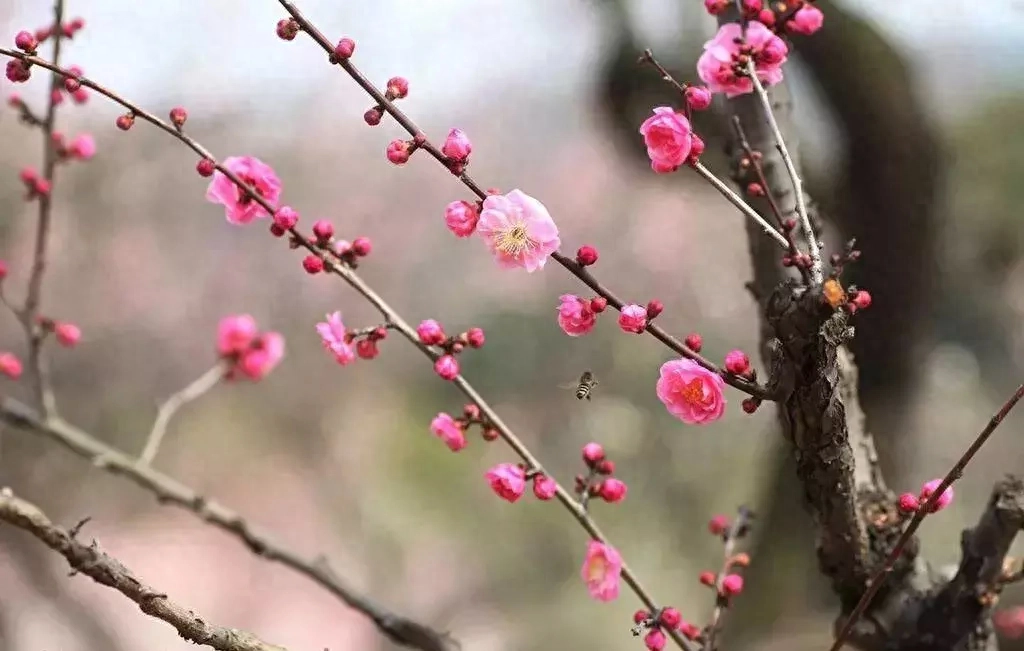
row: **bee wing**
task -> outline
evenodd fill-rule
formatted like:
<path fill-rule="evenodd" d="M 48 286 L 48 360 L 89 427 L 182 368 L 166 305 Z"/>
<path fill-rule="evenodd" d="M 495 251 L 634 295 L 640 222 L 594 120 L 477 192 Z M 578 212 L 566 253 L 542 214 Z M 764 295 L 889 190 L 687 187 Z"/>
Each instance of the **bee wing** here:
<path fill-rule="evenodd" d="M 579 385 L 578 381 L 569 382 L 563 383 L 558 384 L 558 388 L 565 389 L 571 389 L 575 390 Z"/>

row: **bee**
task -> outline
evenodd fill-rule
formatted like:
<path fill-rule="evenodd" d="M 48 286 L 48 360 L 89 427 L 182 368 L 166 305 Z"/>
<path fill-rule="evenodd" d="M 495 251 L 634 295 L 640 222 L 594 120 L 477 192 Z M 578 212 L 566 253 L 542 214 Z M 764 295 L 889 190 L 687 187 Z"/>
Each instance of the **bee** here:
<path fill-rule="evenodd" d="M 564 388 L 575 388 L 575 395 L 578 400 L 590 400 L 594 389 L 598 385 L 598 381 L 590 370 L 585 370 L 580 376 L 577 382 L 564 385 L 560 385 Z"/>

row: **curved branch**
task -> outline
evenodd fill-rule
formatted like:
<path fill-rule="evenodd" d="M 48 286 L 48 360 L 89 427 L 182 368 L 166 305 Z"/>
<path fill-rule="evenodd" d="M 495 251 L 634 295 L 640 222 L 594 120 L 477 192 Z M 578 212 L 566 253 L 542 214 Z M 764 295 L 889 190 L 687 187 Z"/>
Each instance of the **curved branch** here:
<path fill-rule="evenodd" d="M 89 546 L 76 540 L 77 528 L 67 531 L 54 525 L 44 513 L 35 506 L 14 496 L 9 488 L 0 489 L 0 520 L 30 533 L 63 556 L 74 570 L 90 577 L 99 583 L 115 589 L 136 603 L 144 613 L 173 625 L 183 639 L 223 651 L 288 651 L 282 647 L 264 642 L 251 633 L 210 624 L 190 610 L 170 600 L 167 596 L 142 583 L 130 570 L 117 560 L 99 549 L 95 541 Z"/>

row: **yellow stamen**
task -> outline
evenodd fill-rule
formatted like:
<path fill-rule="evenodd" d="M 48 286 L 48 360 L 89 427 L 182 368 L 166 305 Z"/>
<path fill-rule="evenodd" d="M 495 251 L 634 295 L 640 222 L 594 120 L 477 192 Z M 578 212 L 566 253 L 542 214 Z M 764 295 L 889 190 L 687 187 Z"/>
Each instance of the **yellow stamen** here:
<path fill-rule="evenodd" d="M 529 237 L 525 224 L 518 223 L 498 233 L 495 238 L 495 246 L 497 250 L 510 257 L 518 257 L 533 247 L 534 243 Z"/>

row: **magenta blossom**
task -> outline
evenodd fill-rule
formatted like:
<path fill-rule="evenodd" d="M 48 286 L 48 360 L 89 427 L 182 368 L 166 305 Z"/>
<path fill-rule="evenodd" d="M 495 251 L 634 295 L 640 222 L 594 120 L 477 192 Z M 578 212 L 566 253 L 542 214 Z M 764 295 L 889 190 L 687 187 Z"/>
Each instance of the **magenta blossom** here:
<path fill-rule="evenodd" d="M 581 571 L 582 577 L 592 598 L 605 602 L 612 601 L 618 597 L 623 560 L 618 551 L 609 545 L 592 539 L 588 545 Z"/>
<path fill-rule="evenodd" d="M 316 329 L 321 338 L 322 344 L 334 357 L 338 364 L 343 366 L 355 361 L 355 351 L 347 337 L 347 331 L 342 319 L 340 311 L 336 311 L 325 316 L 327 321 L 316 324 Z"/>
<path fill-rule="evenodd" d="M 224 205 L 226 219 L 230 224 L 247 224 L 259 217 L 268 216 L 267 210 L 217 169 L 207 189 L 206 197 L 208 201 Z M 257 194 L 271 204 L 275 206 L 280 197 L 282 185 L 272 168 L 254 157 L 242 157 L 229 157 L 223 161 L 223 166 L 235 175 L 244 183 L 254 189 Z"/>
<path fill-rule="evenodd" d="M 692 141 L 691 125 L 685 116 L 668 107 L 663 106 L 654 108 L 654 114 L 643 122 L 639 130 L 643 136 L 652 168 L 657 173 L 666 173 L 674 171 L 688 160 L 691 151 Z"/>
<path fill-rule="evenodd" d="M 745 75 L 742 61 L 744 57 L 752 57 L 759 81 L 768 85 L 779 83 L 783 79 L 782 66 L 786 60 L 788 49 L 784 41 L 763 24 L 755 20 L 747 23 L 746 44 L 742 43 L 742 27 L 737 23 L 729 23 L 722 25 L 715 37 L 704 45 L 704 51 L 697 63 L 698 74 L 712 92 L 723 92 L 730 97 L 752 92 L 754 83 Z"/>
<path fill-rule="evenodd" d="M 669 361 L 662 365 L 656 388 L 657 395 L 672 415 L 688 424 L 706 424 L 717 420 L 723 415 L 726 402 L 723 393 L 724 381 L 718 374 L 708 370 L 688 358 Z"/>
<path fill-rule="evenodd" d="M 560 327 L 567 335 L 575 337 L 587 334 L 593 329 L 596 322 L 596 316 L 591 307 L 591 302 L 571 294 L 560 295 L 557 320 Z"/>

